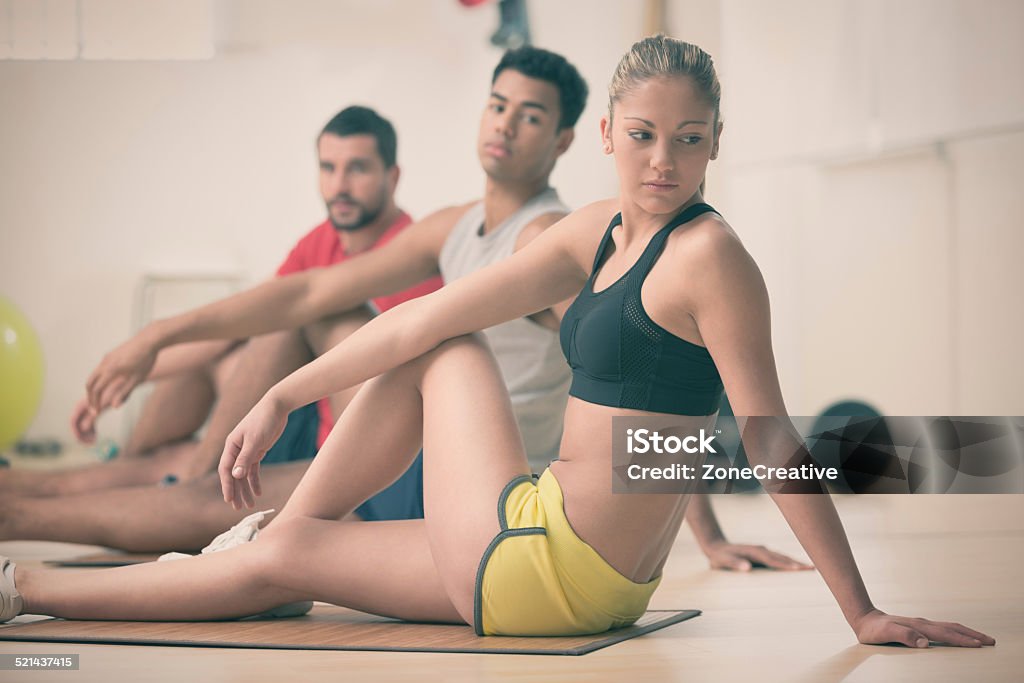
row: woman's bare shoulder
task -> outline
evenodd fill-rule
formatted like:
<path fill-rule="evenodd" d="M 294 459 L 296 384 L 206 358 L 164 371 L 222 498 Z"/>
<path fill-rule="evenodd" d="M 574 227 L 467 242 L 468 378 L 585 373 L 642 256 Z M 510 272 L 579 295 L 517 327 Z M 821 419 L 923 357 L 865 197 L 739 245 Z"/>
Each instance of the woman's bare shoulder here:
<path fill-rule="evenodd" d="M 574 211 L 561 220 L 556 226 L 561 228 L 561 232 L 566 239 L 566 244 L 580 263 L 588 267 L 592 261 L 598 245 L 609 223 L 619 210 L 619 202 L 617 198 L 613 198 L 590 203 Z"/>
<path fill-rule="evenodd" d="M 748 251 L 737 233 L 727 221 L 716 213 L 707 213 L 697 218 L 684 230 L 678 230 L 671 236 L 664 253 L 681 279 L 680 285 L 696 308 L 701 301 L 719 301 L 722 296 L 761 296 L 764 289 L 763 277 L 754 259 Z"/>
<path fill-rule="evenodd" d="M 745 262 L 753 266 L 753 260 L 738 234 L 720 214 L 709 212 L 694 219 L 686 229 L 676 231 L 667 245 L 672 258 L 681 266 L 700 267 L 735 267 Z"/>
<path fill-rule="evenodd" d="M 592 221 L 599 221 L 603 230 L 611 220 L 620 210 L 620 200 L 617 198 L 609 198 L 607 199 L 599 200 L 586 205 L 574 212 L 580 214 L 580 217 Z"/>

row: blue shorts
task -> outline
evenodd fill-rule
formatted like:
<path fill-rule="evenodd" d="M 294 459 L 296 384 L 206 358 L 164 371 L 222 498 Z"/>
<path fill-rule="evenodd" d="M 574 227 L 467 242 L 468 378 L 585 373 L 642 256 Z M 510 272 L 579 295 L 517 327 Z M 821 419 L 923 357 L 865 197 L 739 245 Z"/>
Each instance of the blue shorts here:
<path fill-rule="evenodd" d="M 302 407 L 289 414 L 285 429 L 277 441 L 265 455 L 260 464 L 284 463 L 312 459 L 317 453 L 317 440 L 319 420 L 317 406 L 313 403 Z"/>
<path fill-rule="evenodd" d="M 389 487 L 368 500 L 356 509 L 356 513 L 366 521 L 417 519 L 423 518 L 422 451 L 406 472 Z M 262 460 L 263 464 L 281 463 L 312 459 L 318 453 L 316 444 L 319 421 L 316 403 L 298 409 L 290 414 L 284 431 L 279 439 Z"/>

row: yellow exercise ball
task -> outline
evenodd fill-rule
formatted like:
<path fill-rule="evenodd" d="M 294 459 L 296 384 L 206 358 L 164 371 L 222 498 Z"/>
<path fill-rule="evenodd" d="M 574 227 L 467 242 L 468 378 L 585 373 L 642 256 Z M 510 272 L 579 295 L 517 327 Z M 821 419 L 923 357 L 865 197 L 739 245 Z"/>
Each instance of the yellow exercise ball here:
<path fill-rule="evenodd" d="M 0 451 L 12 444 L 20 437 L 33 419 L 41 398 L 44 372 L 42 355 L 39 339 L 26 318 L 8 299 L 0 295 Z"/>

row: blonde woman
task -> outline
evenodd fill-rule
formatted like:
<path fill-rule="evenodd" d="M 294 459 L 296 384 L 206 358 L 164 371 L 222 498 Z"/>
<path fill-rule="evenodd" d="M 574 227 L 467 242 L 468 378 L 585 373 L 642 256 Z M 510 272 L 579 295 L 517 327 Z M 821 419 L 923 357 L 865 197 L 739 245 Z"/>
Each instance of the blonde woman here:
<path fill-rule="evenodd" d="M 609 112 L 600 125 L 605 151 L 615 157 L 621 196 L 590 205 L 565 218 L 511 258 L 375 318 L 323 357 L 278 383 L 230 434 L 219 468 L 226 501 L 251 507 L 260 491 L 259 460 L 281 432 L 289 410 L 367 380 L 285 507 L 255 543 L 193 559 L 69 575 L 18 570 L 4 561 L 0 619 L 27 612 L 88 619 L 198 620 L 245 616 L 293 601 L 316 599 L 396 618 L 470 623 L 480 634 L 555 635 L 597 632 L 628 624 L 644 614 L 687 508 L 686 495 L 616 495 L 611 492 L 612 416 L 667 416 L 686 428 L 711 430 L 724 387 L 737 415 L 786 415 L 771 348 L 768 298 L 760 273 L 731 227 L 702 200 L 700 189 L 708 162 L 717 156 L 720 139 L 719 87 L 710 57 L 696 46 L 659 36 L 641 41 L 622 59 L 611 82 Z M 472 332 L 542 310 L 579 293 L 562 322 L 562 344 L 574 373 L 559 459 L 534 483 L 507 396 L 490 351 Z M 887 615 L 870 602 L 831 500 L 825 495 L 774 495 L 776 502 L 823 577 L 860 642 L 926 647 L 931 640 L 969 647 L 995 644 L 991 637 L 958 624 Z M 354 525 L 335 522 L 402 473 L 424 444 L 425 520 Z M 769 459 L 761 443 L 749 443 L 752 465 Z"/>

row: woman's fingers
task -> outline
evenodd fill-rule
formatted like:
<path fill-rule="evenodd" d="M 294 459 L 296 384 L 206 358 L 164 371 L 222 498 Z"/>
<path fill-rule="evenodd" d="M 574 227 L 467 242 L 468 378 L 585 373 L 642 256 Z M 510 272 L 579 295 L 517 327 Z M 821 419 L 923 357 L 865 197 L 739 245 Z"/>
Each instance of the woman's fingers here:
<path fill-rule="evenodd" d="M 945 643 L 962 647 L 980 647 L 987 644 L 992 646 L 995 641 L 991 637 L 958 624 L 939 622 L 934 622 L 920 618 L 914 626 L 933 641 Z"/>
<path fill-rule="evenodd" d="M 232 473 L 238 454 L 241 449 L 241 439 L 232 432 L 226 441 L 218 467 L 218 472 L 222 488 L 222 494 L 225 502 L 231 504 L 237 509 L 236 502 L 236 480 Z"/>
<path fill-rule="evenodd" d="M 887 615 L 880 613 L 868 617 L 858 629 L 858 638 L 865 643 L 878 644 L 894 642 L 917 648 L 928 647 L 932 641 L 959 647 L 970 647 L 974 648 L 995 644 L 995 640 L 987 635 L 956 623 L 948 622 L 936 622 L 921 618 L 913 618 Z"/>
<path fill-rule="evenodd" d="M 252 491 L 255 497 L 262 495 L 262 491 L 260 479 L 260 462 L 256 462 L 250 469 L 248 476 L 248 484 Z"/>
<path fill-rule="evenodd" d="M 871 642 L 878 644 L 893 642 L 902 644 L 908 647 L 921 648 L 925 648 L 929 646 L 929 639 L 921 632 L 909 626 L 893 622 L 889 622 L 879 635 L 878 639 L 872 639 Z"/>
<path fill-rule="evenodd" d="M 782 570 L 812 569 L 812 566 L 801 563 L 793 558 L 766 548 L 761 546 L 751 546 L 750 558 L 763 565 L 770 568 Z"/>
<path fill-rule="evenodd" d="M 248 508 L 255 507 L 255 497 L 260 489 L 259 478 L 259 464 L 263 454 L 252 438 L 242 438 L 242 444 L 231 470 L 231 474 L 235 481 L 243 503 Z"/>
<path fill-rule="evenodd" d="M 247 476 L 244 478 L 237 480 L 237 484 L 242 503 L 247 508 L 253 508 L 255 504 L 254 498 Z"/>
<path fill-rule="evenodd" d="M 995 639 L 988 635 L 955 622 L 931 622 L 947 628 L 953 629 L 970 637 L 978 640 L 985 645 L 995 645 Z"/>

